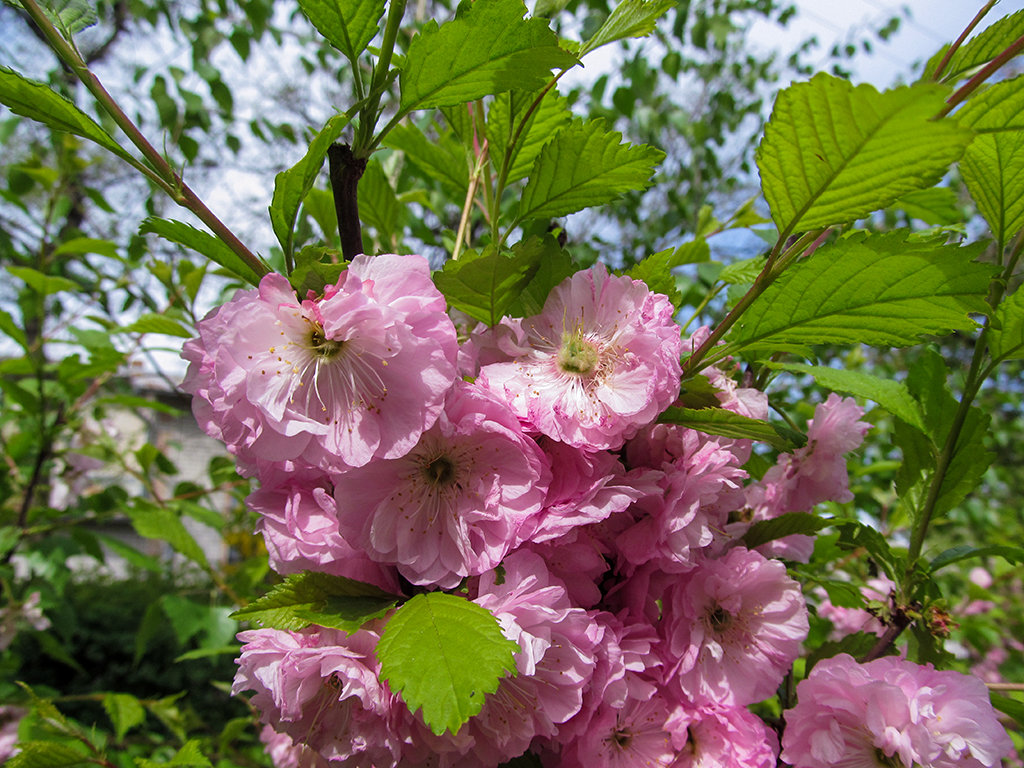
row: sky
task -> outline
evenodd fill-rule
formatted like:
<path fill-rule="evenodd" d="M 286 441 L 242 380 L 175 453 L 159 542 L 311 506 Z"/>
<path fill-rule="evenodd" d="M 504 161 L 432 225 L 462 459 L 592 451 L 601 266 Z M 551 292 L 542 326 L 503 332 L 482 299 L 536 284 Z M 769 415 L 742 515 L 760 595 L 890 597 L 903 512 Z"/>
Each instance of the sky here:
<path fill-rule="evenodd" d="M 752 40 L 757 44 L 786 51 L 811 35 L 817 36 L 822 44 L 817 50 L 820 58 L 809 58 L 813 63 L 826 66 L 828 52 L 832 44 L 862 39 L 869 30 L 876 29 L 895 14 L 903 19 L 900 30 L 886 43 L 876 42 L 873 54 L 858 56 L 853 67 L 855 79 L 882 87 L 891 85 L 901 75 L 911 71 L 916 61 L 925 61 L 945 43 L 954 41 L 983 5 L 982 0 L 794 0 L 799 12 L 785 30 L 768 23 L 758 25 L 753 31 Z M 1000 0 L 981 23 L 979 29 L 1010 13 L 1024 9 L 1024 0 Z"/>

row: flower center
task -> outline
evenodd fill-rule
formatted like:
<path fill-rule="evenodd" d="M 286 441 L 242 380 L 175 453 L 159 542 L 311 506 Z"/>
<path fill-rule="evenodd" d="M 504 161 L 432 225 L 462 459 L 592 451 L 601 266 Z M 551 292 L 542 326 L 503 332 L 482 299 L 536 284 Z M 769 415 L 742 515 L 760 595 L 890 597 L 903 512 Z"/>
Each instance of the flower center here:
<path fill-rule="evenodd" d="M 314 325 L 309 338 L 309 346 L 314 356 L 319 359 L 324 361 L 328 361 L 338 356 L 345 345 L 344 341 L 335 340 L 327 338 L 322 328 L 318 325 Z"/>
<path fill-rule="evenodd" d="M 716 605 L 707 614 L 707 619 L 708 625 L 713 631 L 718 632 L 724 631 L 731 621 L 731 615 L 720 606 Z"/>
<path fill-rule="evenodd" d="M 423 466 L 423 474 L 429 484 L 439 487 L 451 485 L 455 481 L 456 469 L 454 462 L 447 456 L 442 454 Z"/>
<path fill-rule="evenodd" d="M 894 755 L 890 756 L 886 755 L 882 749 L 876 747 L 874 751 L 874 757 L 879 768 L 901 768 L 902 762 Z"/>
<path fill-rule="evenodd" d="M 611 736 L 611 739 L 619 748 L 624 749 L 628 747 L 634 735 L 628 729 L 620 726 L 614 730 Z"/>
<path fill-rule="evenodd" d="M 566 373 L 581 376 L 585 376 L 593 372 L 597 366 L 599 354 L 594 344 L 578 336 L 572 336 L 565 334 L 557 358 L 559 367 Z"/>

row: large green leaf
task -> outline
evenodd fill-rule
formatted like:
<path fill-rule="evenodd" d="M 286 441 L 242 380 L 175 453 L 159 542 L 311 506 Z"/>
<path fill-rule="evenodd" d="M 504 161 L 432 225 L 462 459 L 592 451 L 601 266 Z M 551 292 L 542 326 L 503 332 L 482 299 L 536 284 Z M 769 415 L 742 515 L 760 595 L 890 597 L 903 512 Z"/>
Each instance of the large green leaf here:
<path fill-rule="evenodd" d="M 1012 79 L 996 83 L 970 98 L 967 102 L 955 115 L 956 119 L 976 133 L 981 133 L 1024 130 L 1024 75 Z"/>
<path fill-rule="evenodd" d="M 7 266 L 6 271 L 25 282 L 31 289 L 44 296 L 63 291 L 75 291 L 80 290 L 81 286 L 72 280 L 60 276 L 48 275 L 30 267 Z"/>
<path fill-rule="evenodd" d="M 747 548 L 752 549 L 774 540 L 793 535 L 813 535 L 822 529 L 834 524 L 834 520 L 819 517 L 811 514 L 800 512 L 790 512 L 771 519 L 761 520 L 753 523 L 740 540 Z"/>
<path fill-rule="evenodd" d="M 464 151 L 454 132 L 435 125 L 436 139 L 432 140 L 428 139 L 423 130 L 411 125 L 398 125 L 389 132 L 383 142 L 385 146 L 402 151 L 410 161 L 423 172 L 443 185 L 459 199 L 465 196 L 469 183 L 469 164 Z"/>
<path fill-rule="evenodd" d="M 981 135 L 976 137 L 963 156 L 960 165 L 965 184 L 998 241 L 1005 243 L 1024 227 L 1024 131 L 1018 132 Z"/>
<path fill-rule="evenodd" d="M 42 83 L 28 79 L 8 67 L 0 66 L 0 102 L 17 114 L 42 123 L 54 130 L 71 133 L 90 140 L 132 164 L 136 163 L 135 159 L 111 136 L 98 124 L 69 100 Z"/>
<path fill-rule="evenodd" d="M 102 703 L 114 727 L 117 740 L 121 742 L 128 730 L 144 722 L 146 715 L 145 710 L 138 698 L 130 694 L 122 693 L 107 693 L 103 695 Z"/>
<path fill-rule="evenodd" d="M 811 257 L 792 266 L 755 301 L 728 338 L 738 348 L 774 349 L 780 345 L 857 344 L 904 346 L 915 343 L 924 335 L 977 328 L 969 313 L 986 311 L 985 297 L 994 268 L 973 261 L 981 252 L 983 244 L 962 247 L 938 244 L 934 240 L 910 238 L 905 230 L 881 235 L 856 233 L 818 249 Z"/>
<path fill-rule="evenodd" d="M 971 74 L 974 69 L 988 63 L 1024 33 L 1024 11 L 1018 11 L 997 21 L 969 40 L 954 53 L 942 74 L 944 80 L 954 81 Z"/>
<path fill-rule="evenodd" d="M 515 673 L 514 653 L 519 650 L 517 644 L 505 638 L 495 617 L 484 608 L 456 595 L 433 592 L 415 596 L 390 618 L 377 646 L 377 655 L 381 665 L 381 676 L 403 700 L 411 712 L 422 710 L 423 721 L 438 735 L 448 731 L 455 732 L 483 707 L 485 695 L 495 692 L 502 678 Z"/>
<path fill-rule="evenodd" d="M 402 112 L 425 108 L 455 105 L 513 89 L 537 90 L 550 80 L 552 68 L 569 68 L 578 60 L 558 46 L 558 38 L 543 19 L 523 19 L 527 9 L 522 0 L 477 0 L 461 3 L 455 18 L 439 27 L 435 21 L 428 22 L 410 44 L 400 79 L 401 92 L 400 107 Z"/>
<path fill-rule="evenodd" d="M 497 97 L 488 109 L 487 130 L 490 156 L 494 165 L 500 169 L 508 153 L 507 183 L 526 177 L 543 146 L 560 130 L 569 124 L 572 116 L 567 102 L 554 88 L 544 95 L 537 108 L 529 117 L 516 142 L 512 141 L 529 108 L 540 94 L 515 90 Z"/>
<path fill-rule="evenodd" d="M 1010 359 L 1024 359 L 1024 290 L 1018 288 L 1013 294 L 1003 300 L 998 308 L 993 321 L 989 340 L 992 357 L 997 360 Z"/>
<path fill-rule="evenodd" d="M 657 419 L 661 423 L 677 424 L 709 434 L 741 439 L 751 439 L 765 442 L 780 450 L 787 451 L 791 450 L 802 442 L 801 436 L 795 432 L 777 427 L 768 422 L 744 416 L 738 413 L 720 408 L 706 408 L 696 409 L 676 407 L 670 407 Z"/>
<path fill-rule="evenodd" d="M 904 383 L 887 378 L 882 378 L 855 370 L 797 364 L 769 363 L 770 368 L 811 375 L 822 386 L 834 391 L 872 400 L 908 424 L 925 432 L 923 412 L 920 405 L 912 396 Z"/>
<path fill-rule="evenodd" d="M 851 222 L 890 204 L 909 191 L 933 186 L 961 155 L 972 134 L 951 120 L 930 120 L 942 107 L 948 89 L 931 83 L 906 86 L 880 93 L 868 84 L 855 87 L 846 80 L 820 73 L 809 81 L 793 85 L 780 93 L 756 155 L 763 191 L 781 235 Z"/>
<path fill-rule="evenodd" d="M 677 286 L 676 276 L 672 274 L 672 269 L 683 265 L 708 261 L 710 257 L 710 249 L 703 236 L 675 248 L 671 248 L 648 256 L 631 267 L 626 274 L 632 278 L 642 280 L 652 291 L 666 295 L 675 307 L 679 308 L 682 303 L 682 296 Z"/>
<path fill-rule="evenodd" d="M 400 598 L 385 592 L 376 586 L 337 576 L 315 572 L 289 575 L 284 582 L 272 588 L 270 592 L 230 615 L 233 619 L 253 621 L 263 627 L 296 631 L 312 624 L 354 632 L 368 620 L 382 616 L 397 604 Z"/>
<path fill-rule="evenodd" d="M 339 50 L 353 63 L 375 36 L 378 30 L 380 19 L 385 11 L 385 0 L 298 0 L 299 6 L 316 28 L 333 46 Z"/>
<path fill-rule="evenodd" d="M 522 194 L 517 220 L 557 217 L 612 201 L 624 192 L 646 188 L 655 168 L 665 156 L 663 152 L 647 145 L 633 145 L 621 143 L 622 137 L 618 132 L 605 132 L 603 120 L 588 120 L 576 119 L 544 146 L 535 162 L 527 185 Z"/>
<path fill-rule="evenodd" d="M 323 128 L 312 141 L 304 157 L 291 168 L 278 174 L 275 178 L 274 190 L 269 212 L 274 231 L 286 254 L 291 254 L 293 250 L 293 231 L 299 208 L 305 196 L 311 188 L 322 166 L 329 148 L 338 138 L 349 121 L 347 116 L 338 114 L 329 119 Z"/>
<path fill-rule="evenodd" d="M 260 276 L 220 239 L 206 232 L 179 221 L 150 217 L 143 221 L 139 230 L 140 234 L 155 234 L 169 241 L 193 250 L 232 272 L 243 280 L 253 285 L 258 285 Z"/>
<path fill-rule="evenodd" d="M 602 46 L 622 39 L 648 36 L 653 32 L 658 19 L 670 9 L 676 7 L 676 0 L 624 0 L 612 12 L 598 30 L 581 48 L 579 53 L 580 57 Z"/>
<path fill-rule="evenodd" d="M 89 755 L 82 746 L 77 747 L 64 743 L 53 741 L 26 741 L 18 743 L 19 753 L 11 757 L 9 761 L 4 764 L 7 768 L 69 768 L 73 766 L 94 764 Z"/>
<path fill-rule="evenodd" d="M 479 252 L 469 250 L 457 260 L 448 260 L 441 272 L 435 274 L 435 283 L 450 305 L 489 325 L 496 325 L 538 270 L 543 256 L 553 248 L 557 251 L 557 244 L 552 237 L 540 238 L 534 237 L 507 250 L 488 246 Z"/>
<path fill-rule="evenodd" d="M 66 39 L 70 40 L 73 34 L 96 24 L 98 20 L 95 3 L 90 0 L 41 0 L 38 4 L 47 17 Z M 15 7 L 25 7 L 19 0 L 5 0 Z"/>
<path fill-rule="evenodd" d="M 164 541 L 185 557 L 206 568 L 210 567 L 204 552 L 190 532 L 186 529 L 179 516 L 170 510 L 138 498 L 126 511 L 136 532 L 146 538 Z"/>

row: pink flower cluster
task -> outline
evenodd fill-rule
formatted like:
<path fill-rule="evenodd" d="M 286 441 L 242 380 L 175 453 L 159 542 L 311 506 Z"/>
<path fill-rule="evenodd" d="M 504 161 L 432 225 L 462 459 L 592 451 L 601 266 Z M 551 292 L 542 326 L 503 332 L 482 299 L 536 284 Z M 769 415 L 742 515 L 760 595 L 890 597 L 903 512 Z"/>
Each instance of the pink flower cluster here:
<path fill-rule="evenodd" d="M 194 411 L 203 429 L 227 443 L 242 472 L 260 479 L 248 502 L 259 515 L 272 566 L 283 575 L 311 569 L 365 581 L 397 594 L 464 587 L 468 598 L 492 612 L 505 635 L 517 644 L 516 670 L 457 733 L 437 736 L 382 681 L 375 648 L 387 618 L 373 621 L 353 633 L 313 626 L 294 632 L 265 629 L 245 631 L 234 692 L 249 691 L 269 730 L 263 736 L 279 765 L 494 767 L 531 751 L 558 768 L 615 768 L 628 766 L 769 768 L 777 762 L 779 739 L 747 706 L 772 696 L 801 652 L 809 621 L 801 589 L 775 555 L 807 556 L 805 541 L 777 542 L 751 552 L 739 542 L 750 522 L 848 497 L 844 453 L 858 446 L 867 427 L 855 402 L 832 396 L 815 413 L 808 444 L 753 481 L 744 469 L 752 444 L 656 422 L 679 397 L 683 345 L 670 301 L 631 278 L 611 275 L 601 266 L 575 274 L 553 290 L 539 315 L 474 329 L 461 342 L 423 259 L 415 256 L 358 257 L 323 295 L 297 299 L 282 276 L 266 276 L 257 291 L 243 291 L 200 323 L 199 336 L 184 347 Z M 722 370 L 710 369 L 722 407 L 761 419 L 768 414 L 764 393 L 738 387 Z M 947 738 L 943 755 L 976 749 Z M 805 721 L 794 711 L 790 727 L 799 735 Z M 948 701 L 939 694 L 928 701 L 938 712 Z"/>

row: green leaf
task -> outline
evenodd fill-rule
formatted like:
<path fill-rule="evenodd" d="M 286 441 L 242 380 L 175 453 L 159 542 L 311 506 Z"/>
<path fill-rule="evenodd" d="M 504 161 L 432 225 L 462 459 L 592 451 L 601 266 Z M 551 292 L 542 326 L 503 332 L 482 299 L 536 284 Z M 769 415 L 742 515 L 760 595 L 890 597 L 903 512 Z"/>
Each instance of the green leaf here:
<path fill-rule="evenodd" d="M 241 279 L 252 285 L 258 285 L 260 278 L 258 274 L 220 239 L 206 232 L 179 221 L 151 217 L 144 220 L 139 229 L 140 234 L 154 234 L 169 241 L 190 249 L 204 256 L 235 274 Z"/>
<path fill-rule="evenodd" d="M 951 120 L 930 120 L 942 108 L 948 89 L 931 83 L 906 86 L 880 93 L 868 84 L 855 87 L 846 80 L 820 73 L 808 82 L 793 85 L 780 93 L 757 153 L 763 191 L 783 240 L 791 233 L 849 223 L 889 204 L 910 191 L 934 186 L 963 151 L 972 134 Z"/>
<path fill-rule="evenodd" d="M 560 248 L 554 238 L 544 240 L 548 245 L 534 276 L 505 313 L 513 317 L 526 317 L 535 315 L 541 312 L 551 290 L 576 272 L 579 268 L 568 253 Z"/>
<path fill-rule="evenodd" d="M 516 142 L 512 141 L 529 108 L 540 93 L 515 90 L 497 97 L 488 109 L 487 134 L 490 155 L 496 167 L 501 168 L 507 153 L 508 157 L 508 169 L 506 182 L 510 183 L 526 177 L 545 144 L 559 131 L 570 123 L 572 115 L 567 102 L 554 88 L 544 95 L 537 108 L 529 117 Z"/>
<path fill-rule="evenodd" d="M 355 631 L 367 621 L 382 616 L 401 599 L 372 585 L 345 578 L 317 572 L 307 572 L 288 576 L 284 582 L 273 587 L 270 592 L 233 613 L 231 617 L 240 621 L 247 620 L 264 627 L 285 630 L 297 630 L 313 624 L 342 629 L 349 633 Z"/>
<path fill-rule="evenodd" d="M 838 641 L 825 642 L 811 653 L 808 657 L 805 669 L 808 674 L 818 662 L 846 652 L 855 658 L 862 658 L 871 651 L 878 641 L 878 637 L 872 633 L 859 632 L 847 636 Z"/>
<path fill-rule="evenodd" d="M 830 390 L 872 400 L 908 424 L 925 433 L 924 415 L 920 405 L 912 396 L 904 383 L 887 378 L 883 379 L 860 371 L 802 364 L 786 364 L 767 362 L 768 367 L 793 373 L 807 374 L 813 376 L 818 383 Z"/>
<path fill-rule="evenodd" d="M 513 246 L 511 250 L 499 250 L 490 244 L 481 251 L 466 251 L 459 259 L 446 262 L 442 271 L 435 273 L 434 282 L 450 305 L 489 325 L 496 325 L 537 271 L 546 251 L 559 248 L 553 238 L 549 236 L 544 238 L 534 237 Z"/>
<path fill-rule="evenodd" d="M 103 695 L 102 703 L 114 727 L 117 741 L 122 741 L 126 733 L 132 728 L 144 722 L 146 715 L 145 709 L 136 697 L 130 694 L 120 693 L 107 693 Z"/>
<path fill-rule="evenodd" d="M 705 238 L 700 238 L 676 248 L 669 249 L 650 255 L 630 268 L 626 273 L 629 277 L 643 281 L 652 291 L 666 295 L 675 307 L 679 308 L 682 302 L 682 296 L 677 286 L 676 278 L 670 270 L 685 264 L 707 261 L 710 257 L 710 251 Z"/>
<path fill-rule="evenodd" d="M 1024 730 L 1024 702 L 1003 695 L 992 691 L 989 692 L 991 703 L 995 709 L 1011 718 L 1018 725 L 1018 729 Z"/>
<path fill-rule="evenodd" d="M 302 297 L 309 291 L 319 294 L 323 293 L 325 286 L 336 284 L 342 272 L 348 267 L 338 251 L 320 246 L 305 246 L 295 256 L 294 268 L 289 278 L 291 284 Z"/>
<path fill-rule="evenodd" d="M 735 412 L 719 408 L 694 409 L 674 407 L 669 407 L 658 419 L 659 423 L 677 424 L 709 434 L 733 438 L 763 441 L 782 451 L 791 450 L 802 442 L 800 435 L 789 430 L 775 426 L 765 421 L 744 416 Z"/>
<path fill-rule="evenodd" d="M 389 250 L 395 251 L 395 238 L 399 235 L 404 217 L 405 208 L 399 201 L 393 187 L 380 162 L 372 158 L 368 163 L 364 173 L 360 180 L 358 193 L 360 217 L 364 223 L 376 230 L 379 240 L 390 246 Z"/>
<path fill-rule="evenodd" d="M 205 568 L 210 566 L 202 549 L 185 527 L 178 515 L 171 511 L 141 499 L 136 499 L 133 505 L 125 510 L 138 534 L 146 538 L 163 540 L 181 554 Z"/>
<path fill-rule="evenodd" d="M 317 29 L 331 44 L 345 55 L 354 65 L 358 57 L 377 34 L 380 19 L 385 11 L 385 0 L 299 0 L 299 6 Z"/>
<path fill-rule="evenodd" d="M 1024 130 L 1024 75 L 996 83 L 970 97 L 966 103 L 955 115 L 956 119 L 976 133 L 983 133 Z"/>
<path fill-rule="evenodd" d="M 88 755 L 69 745 L 52 741 L 29 741 L 18 743 L 19 753 L 10 758 L 4 765 L 8 768 L 62 768 L 80 765 L 86 765 L 92 762 Z"/>
<path fill-rule="evenodd" d="M 329 119 L 325 125 L 312 141 L 302 159 L 291 168 L 276 175 L 273 195 L 269 211 L 273 229 L 286 254 L 290 255 L 293 250 L 294 228 L 300 205 L 313 184 L 322 167 L 329 148 L 340 136 L 349 121 L 347 116 L 339 114 Z"/>
<path fill-rule="evenodd" d="M 926 189 L 916 190 L 900 197 L 893 206 L 902 210 L 912 218 L 920 220 L 931 226 L 950 226 L 958 224 L 963 218 L 956 191 L 950 187 L 934 187 Z"/>
<path fill-rule="evenodd" d="M 1024 225 L 1024 131 L 979 134 L 967 148 L 960 162 L 962 177 L 981 214 L 988 223 L 997 242 L 1005 245 Z"/>
<path fill-rule="evenodd" d="M 883 570 L 890 579 L 899 584 L 903 577 L 903 569 L 905 558 L 892 551 L 886 538 L 877 530 L 867 525 L 851 520 L 833 522 L 841 533 L 836 545 L 849 552 L 863 548 L 876 564 Z"/>
<path fill-rule="evenodd" d="M 799 512 L 790 512 L 771 519 L 761 520 L 753 523 L 740 540 L 750 550 L 771 541 L 793 535 L 813 535 L 823 528 L 833 525 L 835 521 L 830 519 L 821 518 L 815 515 Z"/>
<path fill-rule="evenodd" d="M 917 342 L 922 335 L 935 335 L 978 327 L 969 313 L 986 311 L 985 298 L 993 268 L 973 261 L 985 244 L 961 247 L 910 238 L 905 230 L 879 235 L 858 232 L 818 249 L 812 256 L 793 265 L 754 302 L 728 337 L 738 348 L 774 349 L 783 344 L 867 344 L 903 347 Z"/>
<path fill-rule="evenodd" d="M 70 253 L 78 254 L 91 253 L 99 254 L 112 259 L 118 259 L 117 246 L 109 240 L 85 237 L 77 237 L 63 242 L 54 250 L 53 255 L 59 255 Z"/>
<path fill-rule="evenodd" d="M 933 558 L 929 565 L 929 572 L 934 572 L 941 568 L 970 558 L 998 556 L 1013 564 L 1018 565 L 1024 563 L 1024 547 L 996 545 L 981 547 L 976 547 L 969 545 L 960 545 L 946 550 Z"/>
<path fill-rule="evenodd" d="M 495 692 L 502 678 L 515 673 L 514 653 L 519 650 L 516 643 L 505 638 L 495 617 L 484 608 L 456 595 L 435 592 L 416 595 L 389 619 L 377 647 L 377 655 L 381 665 L 380 675 L 403 700 L 413 714 L 421 708 L 423 721 L 439 736 L 448 730 L 454 733 L 483 707 L 485 695 Z"/>
<path fill-rule="evenodd" d="M 47 275 L 30 267 L 6 266 L 6 270 L 12 275 L 21 279 L 33 290 L 43 296 L 47 296 L 62 291 L 77 291 L 81 289 L 77 283 L 64 277 Z"/>
<path fill-rule="evenodd" d="M 70 40 L 72 35 L 96 24 L 98 20 L 95 3 L 90 0 L 44 0 L 38 3 L 45 14 L 63 35 L 66 39 Z M 19 0 L 7 0 L 17 7 L 24 7 Z"/>
<path fill-rule="evenodd" d="M 111 136 L 104 129 L 69 100 L 54 91 L 44 84 L 24 77 L 8 67 L 0 66 L 0 102 L 17 114 L 42 123 L 57 131 L 71 133 L 92 141 L 128 162 L 135 164 L 135 159 Z"/>
<path fill-rule="evenodd" d="M 579 52 L 580 57 L 604 45 L 627 38 L 646 37 L 654 31 L 657 20 L 670 9 L 676 7 L 676 0 L 624 0 L 612 12 L 598 30 L 581 48 Z"/>
<path fill-rule="evenodd" d="M 477 0 L 460 4 L 455 18 L 439 27 L 435 21 L 428 22 L 410 43 L 400 81 L 401 92 L 400 111 L 406 113 L 412 110 L 460 104 L 513 89 L 537 90 L 550 80 L 552 68 L 569 68 L 578 62 L 575 56 L 559 48 L 558 38 L 543 19 L 524 19 L 526 7 L 522 0 Z"/>
<path fill-rule="evenodd" d="M 1019 288 L 1011 295 L 1003 300 L 998 307 L 992 322 L 989 340 L 991 354 L 994 360 L 1017 359 L 1024 359 L 1024 291 Z"/>
<path fill-rule="evenodd" d="M 997 21 L 969 40 L 954 53 L 942 74 L 942 79 L 946 81 L 955 81 L 971 74 L 973 70 L 989 62 L 999 54 L 1024 33 L 1024 11 L 1018 11 Z"/>
<path fill-rule="evenodd" d="M 121 329 L 122 332 L 131 333 L 156 333 L 183 338 L 189 338 L 193 335 L 191 331 L 183 327 L 180 322 L 163 315 L 148 313 Z"/>
<path fill-rule="evenodd" d="M 665 156 L 663 152 L 646 145 L 621 144 L 621 133 L 604 131 L 604 121 L 575 119 L 544 146 L 536 160 L 521 198 L 517 221 L 532 218 L 550 218 L 564 215 L 612 201 L 627 191 L 643 189 L 648 185 L 655 168 Z"/>
<path fill-rule="evenodd" d="M 450 130 L 443 130 L 435 124 L 437 138 L 432 141 L 418 127 L 410 125 L 398 125 L 389 132 L 383 142 L 385 146 L 402 151 L 411 162 L 430 177 L 438 181 L 458 198 L 464 197 L 469 186 L 469 168 L 465 153 L 454 133 Z"/>
<path fill-rule="evenodd" d="M 137 768 L 161 768 L 165 766 L 179 766 L 183 768 L 212 768 L 212 763 L 202 752 L 202 747 L 200 741 L 196 739 L 191 739 L 182 746 L 170 761 L 162 762 L 141 758 L 136 758 Z"/>

